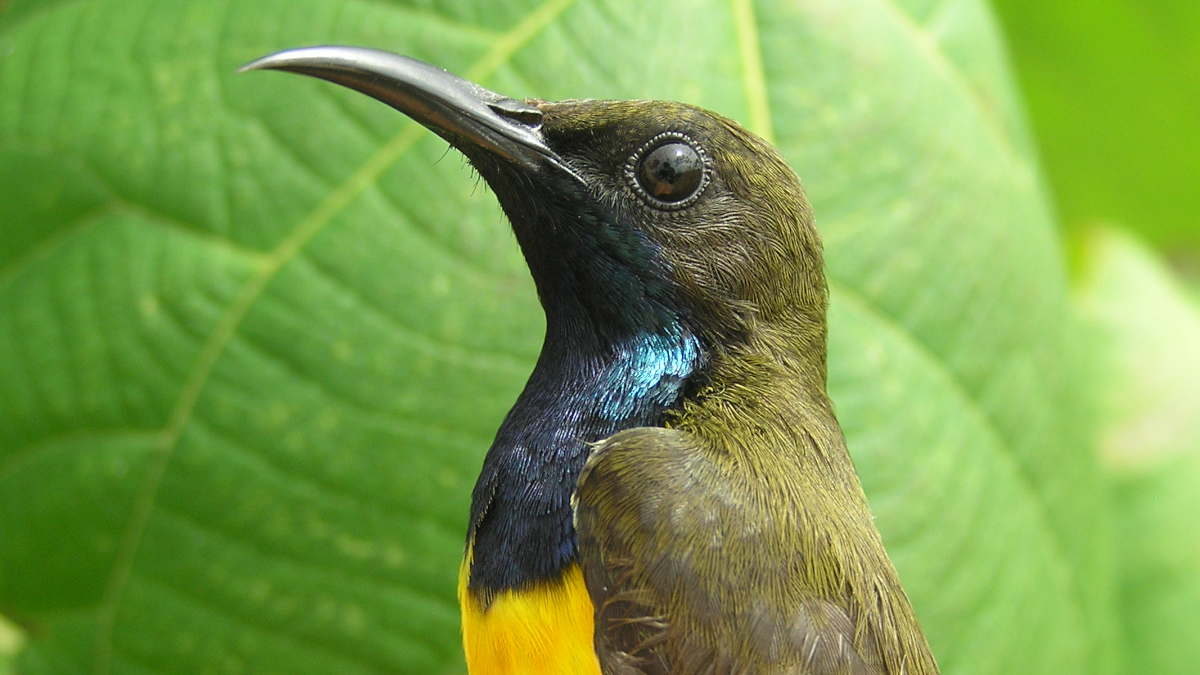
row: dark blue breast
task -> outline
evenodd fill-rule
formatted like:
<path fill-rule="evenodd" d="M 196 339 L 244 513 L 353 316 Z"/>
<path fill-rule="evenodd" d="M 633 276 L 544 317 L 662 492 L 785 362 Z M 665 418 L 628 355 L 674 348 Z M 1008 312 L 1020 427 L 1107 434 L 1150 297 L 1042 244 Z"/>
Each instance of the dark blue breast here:
<path fill-rule="evenodd" d="M 501 427 L 488 454 L 473 498 L 471 540 L 475 555 L 469 587 L 476 590 L 495 591 L 521 587 L 537 581 L 555 578 L 576 558 L 576 543 L 569 500 L 592 443 L 627 428 L 661 425 L 666 412 L 678 404 L 687 378 L 698 370 L 704 355 L 699 341 L 676 321 L 655 332 L 637 332 L 596 354 L 565 350 L 561 359 L 572 363 L 540 361 L 526 388 Z"/>

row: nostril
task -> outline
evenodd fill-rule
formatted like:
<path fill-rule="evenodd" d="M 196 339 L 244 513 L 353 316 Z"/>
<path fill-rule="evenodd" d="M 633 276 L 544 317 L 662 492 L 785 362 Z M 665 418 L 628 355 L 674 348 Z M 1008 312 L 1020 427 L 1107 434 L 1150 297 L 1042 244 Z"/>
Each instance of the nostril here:
<path fill-rule="evenodd" d="M 543 120 L 543 113 L 537 108 L 525 102 L 509 98 L 502 98 L 487 104 L 493 111 L 502 116 L 532 126 L 540 125 Z"/>

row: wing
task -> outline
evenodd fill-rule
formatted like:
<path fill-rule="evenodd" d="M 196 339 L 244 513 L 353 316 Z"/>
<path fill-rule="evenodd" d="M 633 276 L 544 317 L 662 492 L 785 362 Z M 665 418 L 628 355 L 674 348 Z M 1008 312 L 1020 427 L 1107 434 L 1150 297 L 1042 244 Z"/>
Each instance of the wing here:
<path fill-rule="evenodd" d="M 580 560 L 596 613 L 596 647 L 605 675 L 919 675 L 938 672 L 872 522 L 847 455 L 844 462 L 851 476 L 839 478 L 833 462 L 797 463 L 796 457 L 824 455 L 793 451 L 765 456 L 790 458 L 762 463 L 708 447 L 693 434 L 678 429 L 640 428 L 619 433 L 596 447 L 579 481 L 575 501 Z"/>

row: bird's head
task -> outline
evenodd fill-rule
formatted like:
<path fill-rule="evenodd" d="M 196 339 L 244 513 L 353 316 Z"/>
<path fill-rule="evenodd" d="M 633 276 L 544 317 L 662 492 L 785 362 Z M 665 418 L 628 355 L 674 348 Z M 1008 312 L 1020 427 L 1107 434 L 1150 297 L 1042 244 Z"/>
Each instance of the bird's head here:
<path fill-rule="evenodd" d="M 764 330 L 791 334 L 823 352 L 826 293 L 820 245 L 809 205 L 794 172 L 770 145 L 729 119 L 690 105 L 663 101 L 512 100 L 417 60 L 380 51 L 345 47 L 315 47 L 282 52 L 248 64 L 244 69 L 275 69 L 302 73 L 342 84 L 385 102 L 438 133 L 465 154 L 495 192 L 512 225 L 535 280 L 548 320 L 548 330 L 591 335 L 611 344 L 633 333 L 659 331 L 681 326 L 710 346 L 736 343 Z"/>

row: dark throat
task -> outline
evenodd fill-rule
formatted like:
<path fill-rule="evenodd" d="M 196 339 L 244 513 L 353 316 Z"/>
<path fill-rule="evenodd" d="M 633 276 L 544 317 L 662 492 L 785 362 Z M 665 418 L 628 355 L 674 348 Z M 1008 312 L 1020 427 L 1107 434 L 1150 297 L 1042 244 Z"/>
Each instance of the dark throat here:
<path fill-rule="evenodd" d="M 473 496 L 469 542 L 473 559 L 468 587 L 486 604 L 498 592 L 558 579 L 577 557 L 570 499 L 592 443 L 627 428 L 661 425 L 667 412 L 679 404 L 687 380 L 699 367 L 703 356 L 699 341 L 677 321 L 663 323 L 652 329 L 623 331 L 623 336 L 601 339 L 582 322 L 561 321 L 548 314 L 547 336 L 541 356 L 523 392 L 501 426 L 487 457 Z"/>
<path fill-rule="evenodd" d="M 702 367 L 703 347 L 674 308 L 668 276 L 658 263 L 656 248 L 634 223 L 620 221 L 620 215 L 604 210 L 572 176 L 548 172 L 535 179 L 473 157 L 509 217 L 546 313 L 546 335 L 541 355 L 522 394 L 504 420 L 487 455 L 473 497 L 468 543 L 472 558 L 468 588 L 486 605 L 497 593 L 555 580 L 576 560 L 576 542 L 570 500 L 592 444 L 626 428 L 661 425 L 669 411 L 679 404 L 688 380 Z"/>

